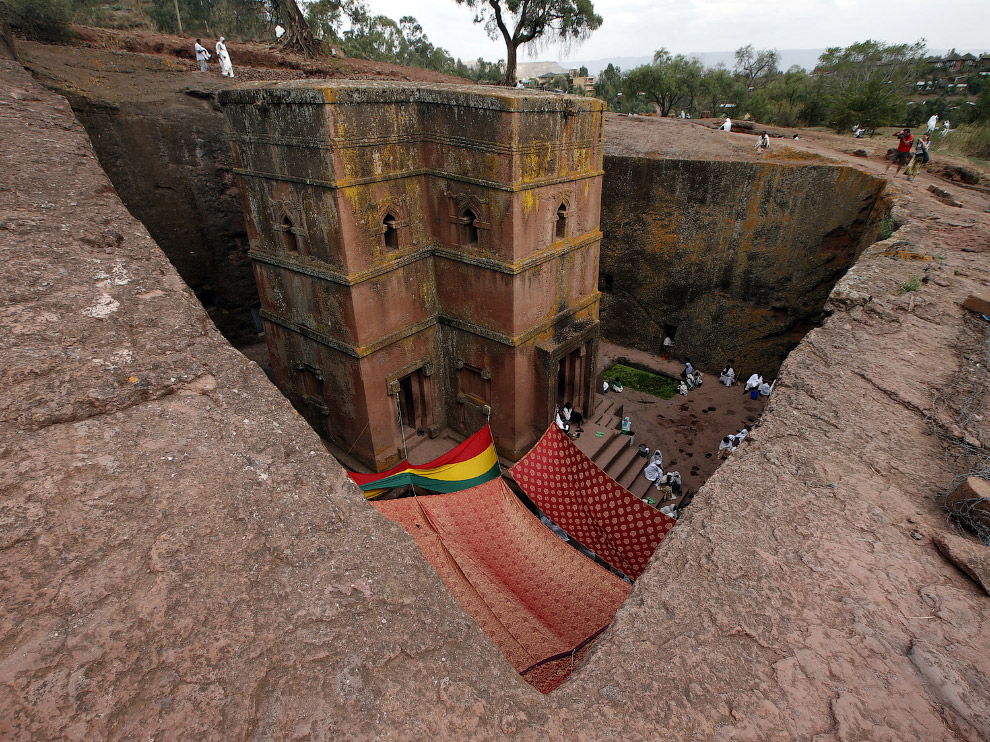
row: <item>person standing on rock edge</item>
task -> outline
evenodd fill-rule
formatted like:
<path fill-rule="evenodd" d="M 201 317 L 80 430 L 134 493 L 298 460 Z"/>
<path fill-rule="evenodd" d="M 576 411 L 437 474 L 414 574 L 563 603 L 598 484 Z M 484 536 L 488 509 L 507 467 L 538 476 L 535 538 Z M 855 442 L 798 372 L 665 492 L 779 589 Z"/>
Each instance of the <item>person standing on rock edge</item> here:
<path fill-rule="evenodd" d="M 886 173 L 891 165 L 896 163 L 895 176 L 900 173 L 902 167 L 907 164 L 911 156 L 911 151 L 914 139 L 909 128 L 906 128 L 894 135 L 899 139 L 899 143 L 893 159 L 888 165 L 884 172 Z"/>
<path fill-rule="evenodd" d="M 221 74 L 226 77 L 234 78 L 234 74 L 229 54 L 225 44 L 225 37 L 221 37 L 216 46 L 216 55 L 221 67 Z"/>
<path fill-rule="evenodd" d="M 199 63 L 201 72 L 207 72 L 207 61 L 211 56 L 206 48 L 201 45 L 200 39 L 196 39 L 195 46 L 195 50 L 196 58 Z"/>

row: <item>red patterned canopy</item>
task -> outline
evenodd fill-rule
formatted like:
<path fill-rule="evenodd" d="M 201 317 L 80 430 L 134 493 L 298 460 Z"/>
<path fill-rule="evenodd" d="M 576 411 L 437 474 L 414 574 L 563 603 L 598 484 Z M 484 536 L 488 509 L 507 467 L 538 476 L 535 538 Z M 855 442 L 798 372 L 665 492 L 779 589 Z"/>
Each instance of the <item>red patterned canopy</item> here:
<path fill-rule="evenodd" d="M 560 685 L 590 646 L 590 642 L 606 627 L 629 592 L 631 586 L 564 543 L 533 516 L 499 478 L 465 491 L 373 503 L 386 517 L 401 524 L 465 609 L 529 683 L 545 694 Z"/>
<path fill-rule="evenodd" d="M 632 579 L 641 575 L 658 544 L 677 522 L 638 499 L 599 468 L 555 424 L 551 426 L 533 449 L 511 468 L 511 474 L 531 500 L 551 519 L 576 540 Z"/>

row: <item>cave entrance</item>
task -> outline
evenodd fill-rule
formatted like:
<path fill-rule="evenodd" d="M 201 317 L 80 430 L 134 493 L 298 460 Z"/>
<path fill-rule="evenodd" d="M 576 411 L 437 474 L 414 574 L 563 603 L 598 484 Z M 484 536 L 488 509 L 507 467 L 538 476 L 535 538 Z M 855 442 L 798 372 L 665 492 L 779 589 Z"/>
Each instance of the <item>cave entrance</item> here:
<path fill-rule="evenodd" d="M 560 359 L 558 363 L 556 389 L 558 401 L 562 403 L 570 401 L 576 409 L 584 411 L 589 410 L 586 379 L 589 370 L 587 364 L 592 355 L 591 340 L 575 349 Z"/>
<path fill-rule="evenodd" d="M 428 406 L 427 379 L 422 372 L 422 368 L 417 370 L 399 379 L 397 383 L 398 404 L 402 427 L 408 431 L 415 432 L 426 428 L 428 423 Z"/>

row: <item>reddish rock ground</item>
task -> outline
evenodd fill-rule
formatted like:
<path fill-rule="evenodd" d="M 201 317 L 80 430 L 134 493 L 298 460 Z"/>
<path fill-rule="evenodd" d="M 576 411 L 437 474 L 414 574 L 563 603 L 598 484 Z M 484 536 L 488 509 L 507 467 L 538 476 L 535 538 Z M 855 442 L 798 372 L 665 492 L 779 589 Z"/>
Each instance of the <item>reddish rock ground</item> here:
<path fill-rule="evenodd" d="M 977 740 L 990 738 L 990 604 L 985 592 L 939 553 L 931 539 L 950 530 L 940 499 L 958 473 L 942 450 L 953 438 L 931 435 L 930 411 L 949 416 L 978 387 L 987 339 L 985 326 L 960 306 L 970 291 L 987 289 L 990 222 L 983 201 L 960 189 L 961 210 L 942 205 L 917 187 L 893 184 L 901 230 L 868 250 L 831 294 L 831 316 L 788 357 L 760 425 L 742 449 L 717 470 L 653 560 L 595 649 L 559 691 L 542 697 L 521 680 L 452 599 L 402 531 L 376 514 L 255 365 L 225 343 L 144 230 L 121 206 L 65 102 L 37 86 L 18 65 L 0 59 L 0 245 L 7 294 L 2 308 L 0 478 L 0 733 L 3 739 L 375 739 Z M 845 155 L 824 134 L 801 146 L 876 172 L 884 163 Z M 738 140 L 741 152 L 753 138 L 697 129 L 702 155 Z M 985 398 L 978 398 L 963 434 L 988 441 Z M 897 293 L 912 274 L 925 278 L 916 292 Z"/>

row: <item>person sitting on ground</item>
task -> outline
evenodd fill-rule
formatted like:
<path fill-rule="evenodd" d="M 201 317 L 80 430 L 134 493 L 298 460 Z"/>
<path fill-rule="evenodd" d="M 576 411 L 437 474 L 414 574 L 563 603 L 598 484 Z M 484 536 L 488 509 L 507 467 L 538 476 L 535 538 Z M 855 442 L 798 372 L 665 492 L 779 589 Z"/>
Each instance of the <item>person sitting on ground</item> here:
<path fill-rule="evenodd" d="M 608 381 L 604 379 L 602 387 L 602 394 L 608 393 L 610 389 L 610 385 Z"/>
<path fill-rule="evenodd" d="M 643 470 L 643 473 L 646 479 L 655 483 L 663 475 L 662 462 L 662 455 L 658 458 L 655 453 L 654 456 Z"/>
<path fill-rule="evenodd" d="M 772 388 L 771 384 L 764 382 L 759 386 L 759 392 L 760 396 L 768 396 L 771 394 Z"/>
<path fill-rule="evenodd" d="M 727 115 L 723 123 L 718 129 L 727 132 L 731 132 L 732 123 L 729 117 Z"/>
<path fill-rule="evenodd" d="M 672 503 L 672 504 L 662 507 L 659 511 L 664 514 L 676 520 L 680 517 L 676 505 Z"/>
<path fill-rule="evenodd" d="M 583 432 L 582 424 L 583 422 L 583 416 L 581 412 L 573 408 L 571 402 L 566 402 L 562 410 L 564 419 L 569 425 L 573 425 L 578 433 Z"/>
<path fill-rule="evenodd" d="M 759 152 L 763 150 L 768 150 L 770 142 L 769 137 L 765 130 L 759 138 L 755 150 Z"/>
<path fill-rule="evenodd" d="M 618 379 L 616 379 L 611 382 L 611 387 L 613 391 L 618 392 L 622 392 L 624 388 L 623 383 Z"/>
<path fill-rule="evenodd" d="M 736 373 L 732 365 L 732 360 L 730 359 L 729 363 L 722 369 L 719 381 L 724 384 L 728 388 L 732 386 L 735 380 Z"/>
<path fill-rule="evenodd" d="M 753 373 L 747 381 L 744 389 L 744 393 L 749 391 L 753 389 L 758 389 L 763 382 L 762 376 L 757 373 Z"/>
<path fill-rule="evenodd" d="M 678 471 L 664 473 L 657 481 L 657 487 L 670 487 L 670 496 L 675 498 L 680 496 L 682 479 Z"/>
<path fill-rule="evenodd" d="M 693 387 L 700 387 L 703 382 L 703 375 L 700 370 L 696 370 L 693 375 L 694 382 Z"/>
<path fill-rule="evenodd" d="M 678 394 L 685 397 L 688 393 L 688 387 L 686 383 L 682 380 L 678 385 L 677 390 Z"/>
<path fill-rule="evenodd" d="M 719 444 L 718 454 L 719 458 L 726 459 L 736 449 L 736 440 L 734 436 L 726 435 Z"/>
<path fill-rule="evenodd" d="M 569 425 L 563 417 L 561 411 L 558 409 L 555 413 L 555 418 L 554 422 L 557 427 L 566 434 L 569 434 L 570 429 Z"/>
<path fill-rule="evenodd" d="M 748 427 L 744 427 L 739 433 L 737 433 L 735 437 L 737 442 L 737 446 L 747 437 L 750 431 Z"/>
<path fill-rule="evenodd" d="M 685 361 L 685 366 L 681 374 L 681 378 L 685 380 L 694 373 L 694 368 L 692 364 L 689 359 Z"/>

